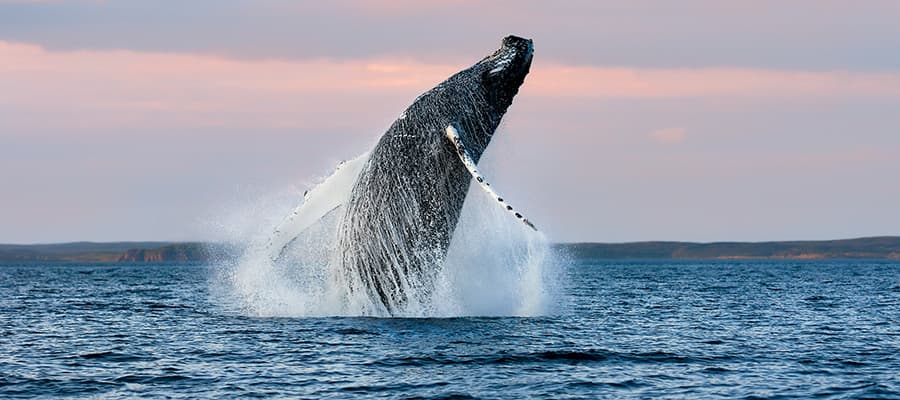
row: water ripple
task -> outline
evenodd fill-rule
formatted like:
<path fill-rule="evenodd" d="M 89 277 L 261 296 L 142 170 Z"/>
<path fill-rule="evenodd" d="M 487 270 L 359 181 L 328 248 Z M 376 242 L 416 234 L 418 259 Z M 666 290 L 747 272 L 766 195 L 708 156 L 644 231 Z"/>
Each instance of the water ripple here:
<path fill-rule="evenodd" d="M 211 397 L 394 398 L 646 398 L 669 397 L 704 398 L 900 398 L 900 295 L 900 264 L 879 262 L 595 262 L 580 260 L 571 265 L 559 313 L 542 317 L 374 318 L 262 318 L 245 315 L 212 292 L 209 269 L 195 266 L 92 266 L 88 265 L 0 266 L 0 369 L 0 398 L 71 397 L 133 398 L 138 397 L 201 398 Z"/>

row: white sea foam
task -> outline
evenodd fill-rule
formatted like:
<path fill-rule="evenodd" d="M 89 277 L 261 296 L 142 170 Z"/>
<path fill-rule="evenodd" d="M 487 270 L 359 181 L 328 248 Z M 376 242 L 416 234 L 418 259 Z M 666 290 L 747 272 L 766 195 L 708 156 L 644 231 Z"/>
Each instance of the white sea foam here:
<path fill-rule="evenodd" d="M 532 230 L 511 216 L 482 190 L 469 190 L 452 242 L 442 265 L 434 265 L 434 287 L 423 302 L 411 302 L 395 313 L 400 316 L 415 317 L 494 316 L 534 316 L 551 312 L 560 274 L 556 258 L 543 234 Z M 267 246 L 275 226 L 294 206 L 285 192 L 262 199 L 252 206 L 240 207 L 226 219 L 229 223 L 223 227 L 236 249 L 233 256 L 220 261 L 217 266 L 214 282 L 217 297 L 237 307 L 243 314 L 257 316 L 332 316 L 381 315 L 372 299 L 363 297 L 361 290 L 351 295 L 334 270 L 332 253 L 336 242 L 336 231 L 342 212 L 340 208 L 297 236 L 279 260 L 273 261 Z M 424 290 L 413 287 L 407 290 Z"/>

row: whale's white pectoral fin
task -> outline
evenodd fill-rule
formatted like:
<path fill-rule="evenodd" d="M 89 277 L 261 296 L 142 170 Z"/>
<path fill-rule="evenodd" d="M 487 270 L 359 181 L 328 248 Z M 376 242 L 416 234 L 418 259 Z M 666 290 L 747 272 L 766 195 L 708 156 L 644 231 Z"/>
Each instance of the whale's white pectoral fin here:
<path fill-rule="evenodd" d="M 330 213 L 342 205 L 346 203 L 360 173 L 368 158 L 368 152 L 346 162 L 342 162 L 330 176 L 304 194 L 304 201 L 279 224 L 265 246 L 267 255 L 271 260 L 276 261 L 283 255 L 285 248 L 303 232 L 321 220 Z"/>
<path fill-rule="evenodd" d="M 526 218 L 505 201 L 504 198 L 494 191 L 484 177 L 478 170 L 474 160 L 466 149 L 458 130 L 451 123 L 445 130 L 447 136 L 456 148 L 458 156 L 469 172 L 482 189 L 486 192 L 502 207 L 533 230 L 537 231 L 537 228 Z"/>

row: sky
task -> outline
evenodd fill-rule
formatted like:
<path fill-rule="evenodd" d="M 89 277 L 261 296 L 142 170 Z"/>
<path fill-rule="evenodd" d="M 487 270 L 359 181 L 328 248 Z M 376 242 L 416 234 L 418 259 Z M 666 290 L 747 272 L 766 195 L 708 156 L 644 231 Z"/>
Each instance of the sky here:
<path fill-rule="evenodd" d="M 508 33 L 534 39 L 533 67 L 483 159 L 483 170 L 494 185 L 553 240 L 618 242 L 652 240 L 723 241 L 811 240 L 900 234 L 900 2 L 811 0 L 779 1 L 446 1 L 381 0 L 320 2 L 212 0 L 170 3 L 148 0 L 0 1 L 0 243 L 145 240 L 218 240 L 209 223 L 235 204 L 258 208 L 271 193 L 297 195 L 341 162 L 367 150 L 416 96 L 494 51 Z"/>

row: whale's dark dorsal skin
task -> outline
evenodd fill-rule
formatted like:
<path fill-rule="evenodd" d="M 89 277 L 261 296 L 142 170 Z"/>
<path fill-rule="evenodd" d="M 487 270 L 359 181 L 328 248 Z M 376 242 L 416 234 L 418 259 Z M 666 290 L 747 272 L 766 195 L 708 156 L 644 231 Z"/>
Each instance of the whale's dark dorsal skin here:
<path fill-rule="evenodd" d="M 392 314 L 409 302 L 421 300 L 410 297 L 431 292 L 435 268 L 442 263 L 458 220 L 472 177 L 456 153 L 461 150 L 444 133 L 450 125 L 459 132 L 459 139 L 475 163 L 481 157 L 530 68 L 532 57 L 532 40 L 510 36 L 503 39 L 501 48 L 471 67 L 456 74 L 416 99 L 392 125 L 379 141 L 362 168 L 346 204 L 338 236 L 336 259 L 339 273 L 351 292 L 363 291 L 384 310 L 373 310 Z"/>

